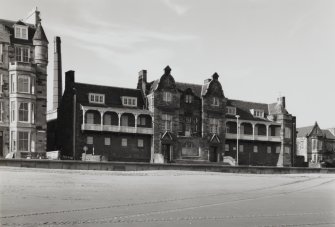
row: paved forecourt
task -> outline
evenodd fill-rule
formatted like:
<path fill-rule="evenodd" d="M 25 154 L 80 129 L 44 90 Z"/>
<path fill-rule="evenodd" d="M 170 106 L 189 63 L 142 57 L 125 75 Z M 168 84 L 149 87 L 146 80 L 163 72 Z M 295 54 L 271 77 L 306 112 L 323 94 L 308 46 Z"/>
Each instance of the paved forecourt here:
<path fill-rule="evenodd" d="M 335 174 L 312 174 L 268 175 L 240 174 L 182 171 L 174 171 L 111 172 L 105 171 L 33 169 L 25 168 L 0 167 L 0 226 L 7 226 L 178 226 L 316 226 L 335 226 Z"/>

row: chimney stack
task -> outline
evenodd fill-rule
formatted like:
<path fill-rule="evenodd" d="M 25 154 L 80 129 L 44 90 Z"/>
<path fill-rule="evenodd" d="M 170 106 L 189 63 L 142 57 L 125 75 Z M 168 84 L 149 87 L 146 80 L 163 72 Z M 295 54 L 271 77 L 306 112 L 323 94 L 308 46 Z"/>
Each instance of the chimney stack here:
<path fill-rule="evenodd" d="M 66 72 L 65 73 L 65 89 L 70 89 L 72 88 L 75 81 L 75 71 L 71 70 L 70 70 Z"/>
<path fill-rule="evenodd" d="M 53 88 L 53 110 L 57 110 L 61 101 L 62 95 L 62 68 L 61 49 L 61 41 L 60 37 L 56 36 L 55 38 L 54 36 L 54 69 Z"/>
<path fill-rule="evenodd" d="M 285 97 L 283 96 L 282 96 L 278 98 L 278 104 L 281 105 L 285 110 L 286 106 Z"/>

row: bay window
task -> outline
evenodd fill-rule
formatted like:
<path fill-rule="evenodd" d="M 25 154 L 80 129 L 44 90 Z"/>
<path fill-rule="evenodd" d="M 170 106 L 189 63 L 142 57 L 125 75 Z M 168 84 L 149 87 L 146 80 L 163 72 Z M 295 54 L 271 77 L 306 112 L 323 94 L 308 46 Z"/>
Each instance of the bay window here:
<path fill-rule="evenodd" d="M 19 105 L 19 114 L 18 121 L 24 122 L 28 122 L 29 121 L 28 118 L 29 120 L 29 116 L 28 112 L 29 114 L 28 105 L 30 103 L 26 103 L 22 102 Z"/>
<path fill-rule="evenodd" d="M 29 92 L 30 88 L 29 90 L 30 86 L 30 82 L 29 84 L 30 77 L 25 75 L 20 75 L 18 76 L 17 85 L 18 83 L 17 91 L 20 92 L 25 93 L 29 93 L 30 91 Z"/>

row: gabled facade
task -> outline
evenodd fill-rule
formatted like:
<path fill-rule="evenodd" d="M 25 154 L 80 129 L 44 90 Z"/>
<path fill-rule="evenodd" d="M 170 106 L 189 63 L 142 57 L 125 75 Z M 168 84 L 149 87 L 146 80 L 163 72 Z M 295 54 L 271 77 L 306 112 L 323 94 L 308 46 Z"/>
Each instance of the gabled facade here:
<path fill-rule="evenodd" d="M 304 157 L 304 161 L 308 163 L 311 166 L 319 164 L 324 161 L 328 159 L 333 159 L 335 152 L 335 138 L 334 134 L 332 134 L 331 130 L 326 129 L 324 130 L 320 128 L 317 122 L 312 126 L 303 127 L 301 128 L 297 128 L 297 155 Z"/>
<path fill-rule="evenodd" d="M 30 157 L 35 158 L 44 156 L 46 148 L 46 128 L 47 78 L 48 52 L 48 41 L 40 21 L 39 12 L 36 8 L 30 16 L 28 24 L 26 21 L 18 21 L 0 20 L 0 157 L 7 157 L 23 158 Z"/>

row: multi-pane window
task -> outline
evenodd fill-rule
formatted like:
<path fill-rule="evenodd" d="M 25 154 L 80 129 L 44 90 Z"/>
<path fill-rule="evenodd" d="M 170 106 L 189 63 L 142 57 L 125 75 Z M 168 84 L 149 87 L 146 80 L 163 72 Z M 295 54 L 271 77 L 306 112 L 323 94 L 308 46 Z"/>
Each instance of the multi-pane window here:
<path fill-rule="evenodd" d="M 172 100 L 172 96 L 171 92 L 163 92 L 163 101 L 167 102 L 171 102 Z"/>
<path fill-rule="evenodd" d="M 127 138 L 122 138 L 121 144 L 122 143 L 121 145 L 124 147 L 128 146 L 127 145 Z"/>
<path fill-rule="evenodd" d="M 142 148 L 143 146 L 144 148 L 144 143 L 143 139 L 138 139 L 138 145 L 137 146 Z"/>
<path fill-rule="evenodd" d="M 193 96 L 191 95 L 186 95 L 185 98 L 185 102 L 188 103 L 192 103 Z"/>
<path fill-rule="evenodd" d="M 198 120 L 199 122 L 198 117 L 196 117 L 194 118 L 194 122 L 193 126 L 194 132 L 198 132 L 198 126 L 199 128 L 198 123 L 199 123 Z"/>
<path fill-rule="evenodd" d="M 104 104 L 105 102 L 105 96 L 102 94 L 89 93 L 89 102 L 92 103 Z"/>
<path fill-rule="evenodd" d="M 29 139 L 29 132 L 25 132 L 19 131 L 18 134 L 18 151 L 28 151 Z"/>
<path fill-rule="evenodd" d="M 29 62 L 29 48 L 25 47 L 16 46 L 15 49 L 15 57 L 16 61 L 21 62 Z"/>
<path fill-rule="evenodd" d="M 212 105 L 215 106 L 219 106 L 219 98 L 215 97 L 213 97 L 212 101 Z"/>
<path fill-rule="evenodd" d="M 172 116 L 167 114 L 163 114 L 162 118 L 163 122 L 163 126 L 165 131 L 171 131 L 172 129 Z"/>
<path fill-rule="evenodd" d="M 19 115 L 18 120 L 22 122 L 28 122 L 29 116 L 28 112 L 29 113 L 28 107 L 29 103 L 26 103 L 22 102 L 20 103 L 19 104 Z"/>
<path fill-rule="evenodd" d="M 87 136 L 87 144 L 93 144 L 93 136 Z"/>
<path fill-rule="evenodd" d="M 15 89 L 16 87 L 15 78 L 15 74 L 11 74 L 10 76 L 11 80 L 11 92 L 13 93 L 17 90 Z"/>
<path fill-rule="evenodd" d="M 263 118 L 264 116 L 264 112 L 265 111 L 261 110 L 252 109 L 253 114 L 256 118 L 257 117 Z"/>
<path fill-rule="evenodd" d="M 219 119 L 213 118 L 209 118 L 210 129 L 210 133 L 214 133 L 218 134 L 220 130 L 220 126 L 219 123 L 220 123 Z"/>
<path fill-rule="evenodd" d="M 30 80 L 29 76 L 21 75 L 19 75 L 17 81 L 18 86 L 17 89 L 18 92 L 27 93 L 29 93 L 29 87 L 30 89 L 29 80 Z"/>
<path fill-rule="evenodd" d="M 27 27 L 17 26 L 16 24 L 15 29 L 15 38 L 22 39 L 26 39 L 27 41 L 28 37 L 28 32 Z"/>
<path fill-rule="evenodd" d="M 104 144 L 107 145 L 111 145 L 111 141 L 109 137 L 105 137 L 105 139 Z"/>
<path fill-rule="evenodd" d="M 232 107 L 228 106 L 226 109 L 227 114 L 232 115 L 236 115 L 236 107 Z"/>
<path fill-rule="evenodd" d="M 317 150 L 317 139 L 312 139 L 312 150 Z"/>
<path fill-rule="evenodd" d="M 124 96 L 123 98 L 122 96 L 122 104 L 125 106 L 137 106 L 137 98 L 135 97 L 128 97 Z"/>

